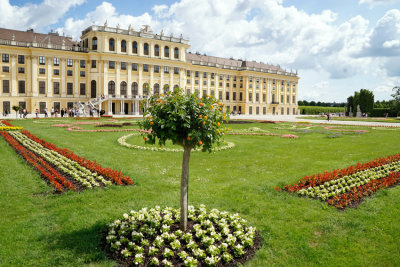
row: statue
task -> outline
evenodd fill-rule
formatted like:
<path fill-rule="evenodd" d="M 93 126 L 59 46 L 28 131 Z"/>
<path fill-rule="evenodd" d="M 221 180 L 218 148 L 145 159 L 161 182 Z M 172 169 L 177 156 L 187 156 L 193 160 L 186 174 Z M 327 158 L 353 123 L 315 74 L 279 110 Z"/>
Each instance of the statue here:
<path fill-rule="evenodd" d="M 349 111 L 349 117 L 353 117 L 352 106 L 350 106 Z"/>
<path fill-rule="evenodd" d="M 357 110 L 356 117 L 362 117 L 361 110 L 360 109 L 360 105 L 357 105 Z"/>
<path fill-rule="evenodd" d="M 108 26 L 107 19 L 104 24 L 104 27 L 107 27 Z"/>

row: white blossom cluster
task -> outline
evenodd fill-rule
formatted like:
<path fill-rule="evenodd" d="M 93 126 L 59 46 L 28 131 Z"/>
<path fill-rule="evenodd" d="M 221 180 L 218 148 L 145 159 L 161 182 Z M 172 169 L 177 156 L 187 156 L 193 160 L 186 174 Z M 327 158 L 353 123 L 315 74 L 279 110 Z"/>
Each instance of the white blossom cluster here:
<path fill-rule="evenodd" d="M 202 265 L 215 266 L 218 262 L 226 263 L 245 254 L 248 249 L 253 246 L 256 228 L 248 226 L 247 221 L 238 215 L 213 209 L 208 212 L 203 204 L 197 209 L 189 205 L 188 214 L 189 223 L 193 223 L 193 227 L 186 232 L 179 231 L 180 210 L 167 207 L 162 209 L 158 206 L 150 209 L 144 208 L 138 211 L 133 211 L 124 214 L 122 219 L 117 220 L 110 224 L 106 240 L 112 252 L 120 255 L 128 260 L 132 260 L 132 264 L 137 265 L 164 266 L 172 266 L 173 261 L 182 263 L 186 266 L 195 266 Z"/>

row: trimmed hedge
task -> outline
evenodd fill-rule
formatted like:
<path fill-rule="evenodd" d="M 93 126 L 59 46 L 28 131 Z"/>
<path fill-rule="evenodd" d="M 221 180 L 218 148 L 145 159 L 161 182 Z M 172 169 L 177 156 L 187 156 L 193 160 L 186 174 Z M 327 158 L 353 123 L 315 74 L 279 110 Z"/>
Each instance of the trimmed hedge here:
<path fill-rule="evenodd" d="M 299 106 L 300 114 L 307 115 L 317 115 L 320 113 L 335 113 L 344 112 L 344 107 L 331 107 L 313 106 Z"/>

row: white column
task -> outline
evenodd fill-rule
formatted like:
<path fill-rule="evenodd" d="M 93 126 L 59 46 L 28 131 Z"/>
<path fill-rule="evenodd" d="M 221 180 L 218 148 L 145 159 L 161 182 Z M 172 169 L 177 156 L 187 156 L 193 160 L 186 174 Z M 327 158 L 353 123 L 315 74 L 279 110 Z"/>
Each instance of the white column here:
<path fill-rule="evenodd" d="M 132 80 L 131 76 L 132 70 L 132 63 L 128 62 L 127 65 L 128 65 L 127 68 L 127 96 L 128 98 L 132 98 L 132 90 L 130 89 L 132 89 L 131 85 L 132 87 Z"/>
<path fill-rule="evenodd" d="M 143 69 L 142 64 L 138 64 L 138 73 L 139 77 L 138 84 L 138 92 L 139 96 L 143 96 Z"/>
<path fill-rule="evenodd" d="M 153 65 L 149 65 L 150 77 L 150 84 L 149 86 L 151 90 L 153 90 L 152 92 L 154 93 L 154 67 Z"/>
<path fill-rule="evenodd" d="M 74 97 L 79 97 L 79 86 L 80 88 L 79 80 L 80 72 L 79 74 L 79 69 L 80 61 L 78 60 L 74 60 L 74 92 Z"/>
<path fill-rule="evenodd" d="M 120 91 L 120 85 L 121 81 L 120 76 L 120 65 L 121 65 L 119 61 L 117 61 L 115 62 L 116 72 L 116 82 L 115 80 L 116 86 L 116 97 L 120 97 L 121 96 Z"/>
<path fill-rule="evenodd" d="M 61 64 L 61 85 L 60 83 L 61 91 L 61 97 L 66 97 L 66 59 L 62 58 L 61 60 L 60 58 Z"/>
<path fill-rule="evenodd" d="M 53 76 L 52 69 L 52 59 L 49 57 L 46 58 L 47 64 L 47 97 L 51 97 L 53 96 L 52 85 L 52 74 Z M 77 77 L 77 71 L 75 71 L 74 75 L 76 75 L 73 77 Z M 77 64 L 75 61 L 75 67 L 77 67 L 76 64 Z M 73 85 L 76 86 L 76 84 Z M 75 80 L 77 80 L 76 78 Z"/>
<path fill-rule="evenodd" d="M 11 55 L 11 79 L 10 83 L 11 91 L 11 96 L 16 96 L 18 95 L 17 86 L 16 74 L 17 72 L 16 55 Z"/>
<path fill-rule="evenodd" d="M 103 79 L 104 96 L 108 96 L 108 81 L 107 72 L 108 74 L 107 67 L 107 63 L 108 63 L 107 61 L 103 61 L 103 66 L 104 64 L 103 70 L 104 68 Z"/>
<path fill-rule="evenodd" d="M 31 78 L 32 76 L 32 71 L 33 73 L 31 62 L 31 56 L 26 56 L 26 67 L 27 65 L 26 75 L 27 79 L 26 80 L 26 95 L 28 96 L 32 96 L 33 91 L 32 90 L 32 82 L 33 82 Z M 37 71 L 36 68 L 35 71 Z"/>

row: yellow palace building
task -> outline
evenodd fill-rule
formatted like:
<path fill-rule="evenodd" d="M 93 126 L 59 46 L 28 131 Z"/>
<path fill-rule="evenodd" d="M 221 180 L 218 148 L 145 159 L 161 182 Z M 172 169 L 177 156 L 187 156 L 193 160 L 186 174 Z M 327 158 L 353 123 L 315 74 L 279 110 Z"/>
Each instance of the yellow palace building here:
<path fill-rule="evenodd" d="M 18 105 L 33 114 L 37 108 L 41 113 L 45 110 L 76 107 L 85 108 L 97 108 L 105 110 L 106 114 L 126 114 L 137 115 L 142 112 L 141 101 L 148 98 L 150 94 L 162 93 L 177 87 L 183 88 L 187 94 L 196 92 L 200 96 L 207 94 L 213 95 L 222 102 L 233 112 L 251 115 L 277 114 L 282 115 L 297 114 L 298 77 L 297 73 L 289 72 L 278 66 L 256 62 L 216 57 L 187 52 L 190 43 L 182 37 L 166 36 L 162 34 L 154 34 L 148 26 L 144 26 L 140 31 L 93 25 L 82 31 L 81 42 L 74 42 L 71 38 L 52 33 L 46 34 L 36 33 L 32 30 L 22 31 L 0 28 L 0 111 L 10 113 L 12 106 Z"/>

